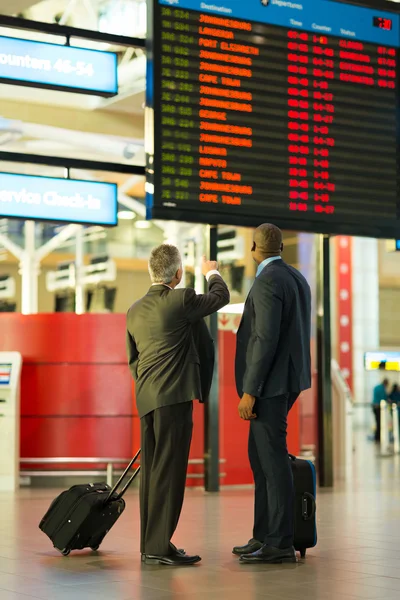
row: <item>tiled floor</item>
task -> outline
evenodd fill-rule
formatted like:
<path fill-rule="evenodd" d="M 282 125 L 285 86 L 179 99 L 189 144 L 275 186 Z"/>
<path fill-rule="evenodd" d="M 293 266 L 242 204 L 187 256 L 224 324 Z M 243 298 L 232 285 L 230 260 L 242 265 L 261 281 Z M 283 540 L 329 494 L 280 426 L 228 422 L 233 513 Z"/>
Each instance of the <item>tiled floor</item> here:
<path fill-rule="evenodd" d="M 203 561 L 199 566 L 183 569 L 142 566 L 138 552 L 138 499 L 135 490 L 128 495 L 128 508 L 120 521 L 106 539 L 99 553 L 78 552 L 65 559 L 53 551 L 46 537 L 38 530 L 37 525 L 55 492 L 47 490 L 21 490 L 16 498 L 8 494 L 0 494 L 0 600 L 28 600 L 34 598 L 45 600 L 191 600 L 255 600 L 263 598 L 273 600 L 345 600 L 353 598 L 376 600 L 398 600 L 400 596 L 400 458 L 377 458 L 373 447 L 362 440 L 357 446 L 353 479 L 333 492 L 320 492 L 318 506 L 319 543 L 299 565 L 275 566 L 243 566 L 230 552 L 232 545 L 247 541 L 251 534 L 252 504 L 252 491 L 225 491 L 218 495 L 205 495 L 200 491 L 188 492 L 176 543 L 190 552 L 201 553 Z"/>

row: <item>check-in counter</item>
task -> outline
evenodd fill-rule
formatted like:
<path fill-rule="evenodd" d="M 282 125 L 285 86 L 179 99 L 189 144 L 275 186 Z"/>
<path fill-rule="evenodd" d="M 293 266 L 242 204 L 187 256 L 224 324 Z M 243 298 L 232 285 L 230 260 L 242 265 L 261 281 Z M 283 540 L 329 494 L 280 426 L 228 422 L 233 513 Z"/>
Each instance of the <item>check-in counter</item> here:
<path fill-rule="evenodd" d="M 18 487 L 19 469 L 19 458 L 20 406 L 20 382 L 22 362 L 22 358 L 20 352 L 0 352 L 0 491 L 13 491 Z"/>
<path fill-rule="evenodd" d="M 20 465 L 25 473 L 39 470 L 43 472 L 59 470 L 63 472 L 82 470 L 89 468 L 73 458 L 100 458 L 111 457 L 125 459 L 132 455 L 140 445 L 140 425 L 134 398 L 134 388 L 127 364 L 125 345 L 125 314 L 91 314 L 79 315 L 64 313 L 25 315 L 15 314 L 0 314 L 0 350 L 10 349 L 20 352 L 23 358 L 21 386 L 21 433 L 20 452 L 22 457 L 34 459 L 71 458 L 71 462 L 29 463 Z M 247 456 L 248 423 L 240 421 L 237 410 L 239 399 L 236 392 L 234 376 L 234 359 L 236 344 L 236 332 L 241 316 L 240 306 L 219 314 L 220 453 L 221 463 L 221 484 L 226 485 L 251 484 L 252 478 Z M 194 415 L 195 422 L 189 469 L 188 485 L 200 486 L 204 483 L 203 449 L 204 429 L 204 407 L 195 402 Z M 289 450 L 296 455 L 299 451 L 299 408 L 296 404 L 289 417 Z"/>

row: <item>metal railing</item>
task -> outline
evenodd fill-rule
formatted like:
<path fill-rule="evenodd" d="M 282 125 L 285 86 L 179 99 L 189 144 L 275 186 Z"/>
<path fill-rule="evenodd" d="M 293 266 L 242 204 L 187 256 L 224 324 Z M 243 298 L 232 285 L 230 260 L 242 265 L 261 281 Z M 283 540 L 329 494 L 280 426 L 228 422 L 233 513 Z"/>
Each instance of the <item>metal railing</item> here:
<path fill-rule="evenodd" d="M 106 465 L 106 469 L 94 470 L 20 470 L 20 477 L 75 477 L 87 475 L 87 476 L 96 477 L 105 475 L 107 484 L 112 486 L 114 475 L 114 466 L 128 464 L 131 458 L 84 457 L 53 457 L 51 458 L 20 458 L 20 464 L 43 465 L 73 464 Z M 187 479 L 204 479 L 204 473 L 188 473 Z M 189 465 L 204 465 L 204 459 L 189 459 Z M 220 464 L 226 463 L 226 459 L 220 459 Z M 220 473 L 220 478 L 226 477 L 226 473 Z M 140 465 L 140 459 L 136 463 Z"/>
<path fill-rule="evenodd" d="M 352 470 L 354 445 L 353 434 L 353 421 L 354 407 L 352 395 L 348 385 L 336 360 L 332 359 L 331 364 L 332 390 L 332 414 L 333 436 L 333 463 L 335 479 L 350 479 Z"/>
<path fill-rule="evenodd" d="M 380 404 L 380 452 L 381 456 L 389 456 L 393 454 L 400 454 L 400 428 L 399 407 L 397 403 L 393 403 L 382 400 Z M 393 446 L 392 448 L 389 431 L 390 413 L 392 417 L 393 437 Z"/>

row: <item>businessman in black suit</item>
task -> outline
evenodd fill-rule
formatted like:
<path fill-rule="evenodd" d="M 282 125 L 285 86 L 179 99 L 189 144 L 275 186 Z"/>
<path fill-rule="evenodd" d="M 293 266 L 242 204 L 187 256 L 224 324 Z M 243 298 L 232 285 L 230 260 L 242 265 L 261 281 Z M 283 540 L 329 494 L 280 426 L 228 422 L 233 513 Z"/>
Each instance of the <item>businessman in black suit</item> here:
<path fill-rule="evenodd" d="M 192 418 L 193 400 L 205 401 L 210 389 L 214 359 L 212 341 L 203 319 L 229 303 L 230 295 L 227 286 L 218 272 L 216 262 L 204 260 L 202 269 L 209 286 L 208 293 L 197 295 L 192 288 L 175 289 L 182 279 L 182 268 L 181 257 L 177 248 L 166 243 L 153 250 L 149 262 L 149 271 L 153 284 L 147 294 L 130 308 L 127 315 L 127 346 L 129 366 L 136 383 L 136 400 L 141 423 L 141 441 L 142 445 L 140 502 L 141 518 L 141 545 L 142 561 L 148 564 L 159 564 L 175 566 L 193 564 L 201 560 L 199 556 L 188 556 L 170 542 L 177 526 L 183 502 L 193 423 Z"/>
<path fill-rule="evenodd" d="M 250 421 L 249 444 L 249 458 L 255 480 L 255 507 L 253 537 L 245 546 L 234 547 L 233 553 L 240 556 L 243 563 L 271 563 L 296 562 L 296 555 L 293 546 L 293 508 L 294 498 L 293 481 L 287 448 L 287 415 L 301 391 L 309 388 L 311 384 L 310 332 L 311 326 L 311 292 L 307 282 L 300 272 L 285 263 L 280 256 L 283 249 L 282 232 L 272 224 L 263 224 L 255 231 L 252 255 L 258 266 L 256 278 L 245 304 L 243 315 L 237 335 L 236 368 L 235 373 L 237 390 L 240 397 L 239 414 L 242 419 Z"/>

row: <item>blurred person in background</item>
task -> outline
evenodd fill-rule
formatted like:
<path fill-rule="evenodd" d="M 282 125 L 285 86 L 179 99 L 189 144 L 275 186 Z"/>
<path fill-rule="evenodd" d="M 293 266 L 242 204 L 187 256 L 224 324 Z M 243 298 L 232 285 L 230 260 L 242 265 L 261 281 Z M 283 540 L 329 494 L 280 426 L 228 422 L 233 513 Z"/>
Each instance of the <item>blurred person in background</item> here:
<path fill-rule="evenodd" d="M 395 404 L 397 404 L 398 410 L 399 419 L 398 424 L 400 428 L 400 388 L 399 384 L 395 383 L 392 388 L 392 390 L 389 396 L 390 401 Z M 395 422 L 394 424 L 393 422 L 393 429 L 396 425 Z"/>
<path fill-rule="evenodd" d="M 392 403 L 396 403 L 399 407 L 400 405 L 400 388 L 399 384 L 395 383 L 392 388 L 392 390 L 389 396 L 389 397 L 392 402 Z"/>
<path fill-rule="evenodd" d="M 142 561 L 147 564 L 157 564 L 175 566 L 195 564 L 202 559 L 198 556 L 188 556 L 183 550 L 179 550 L 170 542 L 177 526 L 183 503 L 193 424 L 193 400 L 205 401 L 210 389 L 213 370 L 213 352 L 212 341 L 203 318 L 217 311 L 229 303 L 230 295 L 226 284 L 219 273 L 217 262 L 203 260 L 202 271 L 208 282 L 208 293 L 197 295 L 192 288 L 175 289 L 181 281 L 183 273 L 180 252 L 175 246 L 164 244 L 152 250 L 149 262 L 149 269 L 152 285 L 147 294 L 130 308 L 127 315 L 127 347 L 129 366 L 135 382 L 136 401 L 141 422 L 141 472 L 140 495 L 141 543 Z"/>
<path fill-rule="evenodd" d="M 382 400 L 388 401 L 389 381 L 386 377 L 381 383 L 376 385 L 373 390 L 373 399 L 372 406 L 375 417 L 376 424 L 375 439 L 375 443 L 380 443 L 381 417 L 381 411 L 380 404 Z"/>

